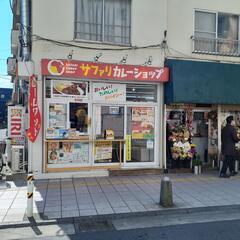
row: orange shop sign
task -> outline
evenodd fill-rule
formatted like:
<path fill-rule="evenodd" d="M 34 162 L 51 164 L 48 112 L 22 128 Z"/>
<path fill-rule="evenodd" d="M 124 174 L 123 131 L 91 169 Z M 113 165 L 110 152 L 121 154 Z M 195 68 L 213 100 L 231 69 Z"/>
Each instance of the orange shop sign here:
<path fill-rule="evenodd" d="M 166 67 L 154 67 L 135 65 L 125 65 L 115 64 L 88 62 L 72 60 L 58 60 L 42 59 L 41 64 L 42 70 L 42 74 L 49 76 L 56 76 L 78 78 L 84 79 L 123 80 L 130 81 L 134 80 L 139 81 L 162 82 L 167 82 L 169 79 L 169 69 Z"/>

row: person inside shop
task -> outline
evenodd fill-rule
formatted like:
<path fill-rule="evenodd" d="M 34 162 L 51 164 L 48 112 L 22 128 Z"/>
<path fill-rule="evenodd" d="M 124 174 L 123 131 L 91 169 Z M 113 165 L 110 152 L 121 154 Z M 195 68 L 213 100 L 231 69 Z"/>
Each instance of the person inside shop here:
<path fill-rule="evenodd" d="M 87 124 L 88 126 L 87 117 L 87 113 L 85 108 L 79 107 L 81 108 L 79 108 L 75 111 L 75 115 L 74 122 L 76 130 L 78 130 L 80 132 L 87 132 Z"/>
<path fill-rule="evenodd" d="M 226 119 L 227 125 L 222 129 L 221 136 L 222 148 L 221 150 L 224 157 L 223 166 L 220 173 L 220 177 L 223 178 L 227 178 L 231 176 L 233 176 L 237 174 L 238 173 L 234 171 L 234 165 L 236 158 L 236 150 L 235 145 L 240 139 L 237 135 L 237 133 L 235 127 L 235 122 L 233 116 L 228 116 Z M 229 167 L 230 175 L 227 175 L 226 172 Z"/>

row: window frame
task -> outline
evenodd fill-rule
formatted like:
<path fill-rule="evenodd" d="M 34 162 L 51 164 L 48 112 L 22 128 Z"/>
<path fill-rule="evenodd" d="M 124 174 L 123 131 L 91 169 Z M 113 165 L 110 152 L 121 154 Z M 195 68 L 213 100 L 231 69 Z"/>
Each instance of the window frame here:
<path fill-rule="evenodd" d="M 230 13 L 223 12 L 219 11 L 214 11 L 202 9 L 194 9 L 193 18 L 193 40 L 195 37 L 195 33 L 197 32 L 195 28 L 196 22 L 196 12 L 206 13 L 210 13 L 215 14 L 215 39 L 212 39 L 216 41 L 221 40 L 226 40 L 226 39 L 218 37 L 218 20 L 219 14 L 226 15 L 238 16 L 238 27 L 237 31 L 238 31 L 237 35 L 238 39 L 235 41 L 238 41 L 238 49 L 239 54 L 238 55 L 240 54 L 240 14 Z M 216 49 L 212 52 L 208 52 L 210 53 L 217 54 L 221 55 L 221 53 Z M 193 42 L 193 54 L 196 50 L 197 52 L 199 51 L 195 49 L 195 45 Z"/>
<path fill-rule="evenodd" d="M 130 1 L 130 22 L 129 39 L 129 43 L 121 43 L 105 41 L 105 0 L 102 0 L 103 4 L 102 5 L 103 10 L 102 21 L 102 39 L 101 41 L 95 40 L 88 40 L 76 37 L 77 33 L 77 11 L 77 1 L 79 0 L 75 0 L 74 3 L 74 27 L 73 40 L 77 42 L 89 43 L 96 44 L 114 45 L 117 46 L 124 46 L 128 47 L 132 45 L 132 0 L 127 0 Z M 124 38 L 126 38 L 125 35 Z"/>

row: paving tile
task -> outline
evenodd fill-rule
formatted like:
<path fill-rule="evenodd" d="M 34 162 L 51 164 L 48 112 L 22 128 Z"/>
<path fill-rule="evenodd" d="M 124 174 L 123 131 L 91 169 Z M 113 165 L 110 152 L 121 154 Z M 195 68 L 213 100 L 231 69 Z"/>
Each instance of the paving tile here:
<path fill-rule="evenodd" d="M 18 222 L 23 221 L 24 217 L 24 214 L 8 214 L 4 217 L 3 222 Z"/>
<path fill-rule="evenodd" d="M 118 208 L 113 207 L 114 214 L 115 213 L 128 213 L 132 211 L 127 207 L 116 207 Z"/>
<path fill-rule="evenodd" d="M 114 212 L 112 208 L 96 208 L 98 214 L 102 215 L 109 214 L 113 214 Z"/>
<path fill-rule="evenodd" d="M 44 212 L 57 212 L 61 211 L 61 206 L 47 206 L 44 208 Z"/>
<path fill-rule="evenodd" d="M 74 210 L 78 210 L 78 205 L 76 204 L 74 205 L 62 205 L 62 211 L 65 211 L 70 210 L 68 211 Z"/>
<path fill-rule="evenodd" d="M 61 211 L 57 211 L 59 212 L 44 212 L 44 216 L 48 218 L 49 219 L 61 218 Z"/>
<path fill-rule="evenodd" d="M 62 211 L 62 218 L 73 217 L 79 217 L 80 215 L 78 210 L 76 211 Z"/>
<path fill-rule="evenodd" d="M 82 209 L 83 210 L 88 210 L 95 209 L 95 206 L 92 204 L 88 204 L 90 205 L 78 205 L 78 206 L 81 212 Z"/>
<path fill-rule="evenodd" d="M 93 216 L 97 215 L 97 211 L 93 209 L 89 210 L 80 210 L 80 216 Z"/>

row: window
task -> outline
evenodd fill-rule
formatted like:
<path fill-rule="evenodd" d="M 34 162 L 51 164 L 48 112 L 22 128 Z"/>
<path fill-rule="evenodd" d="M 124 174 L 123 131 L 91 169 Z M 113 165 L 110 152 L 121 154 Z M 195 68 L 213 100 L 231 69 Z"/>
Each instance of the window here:
<path fill-rule="evenodd" d="M 130 44 L 131 18 L 131 0 L 76 0 L 75 33 L 75 38 L 84 40 L 97 41 L 126 45 Z"/>
<path fill-rule="evenodd" d="M 239 34 L 239 16 L 230 14 L 220 13 L 213 13 L 209 12 L 195 11 L 195 19 L 194 42 L 194 51 L 199 53 L 199 52 L 220 54 L 225 55 L 239 55 L 238 49 L 239 41 L 238 42 Z"/>

